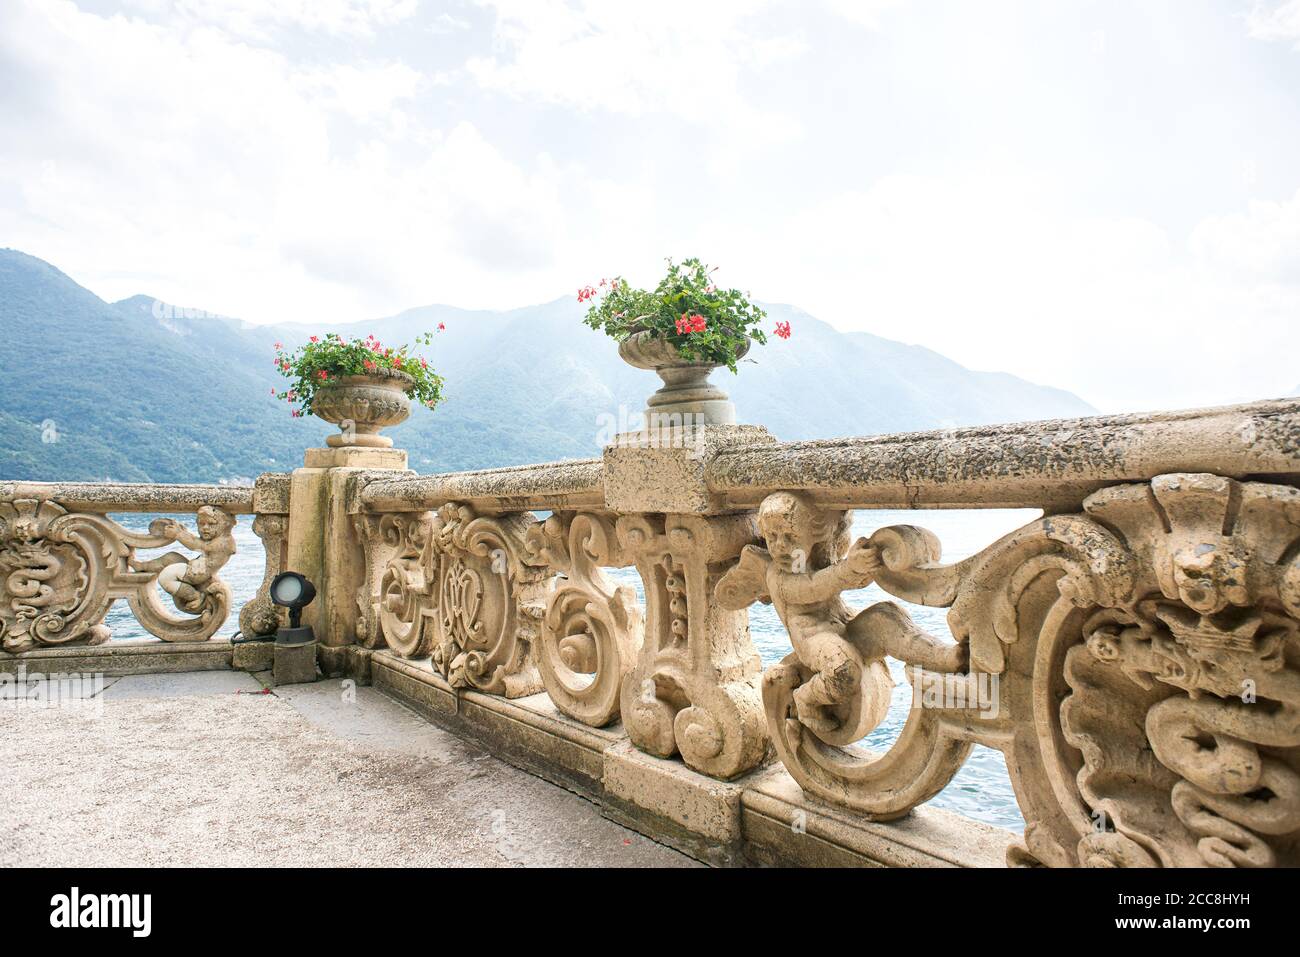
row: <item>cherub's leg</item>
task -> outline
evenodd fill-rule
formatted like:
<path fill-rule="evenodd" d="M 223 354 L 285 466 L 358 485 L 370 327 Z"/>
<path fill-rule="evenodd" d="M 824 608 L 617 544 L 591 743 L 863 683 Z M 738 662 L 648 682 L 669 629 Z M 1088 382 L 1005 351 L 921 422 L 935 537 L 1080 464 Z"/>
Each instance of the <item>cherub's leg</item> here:
<path fill-rule="evenodd" d="M 177 552 L 172 551 L 152 560 L 143 560 L 133 559 L 128 563 L 134 571 L 156 573 L 169 565 L 178 564 L 188 564 L 189 559 Z"/>
<path fill-rule="evenodd" d="M 861 680 L 861 668 L 844 638 L 834 632 L 821 632 L 806 638 L 796 649 L 803 664 L 815 673 L 797 689 L 793 695 L 799 720 L 814 731 L 829 732 L 839 727 L 839 720 L 828 709 L 848 702 L 857 691 Z"/>
<path fill-rule="evenodd" d="M 926 670 L 948 673 L 965 671 L 968 656 L 966 644 L 946 644 L 918 628 L 907 613 L 892 602 L 881 602 L 870 607 L 857 615 L 848 625 L 847 632 L 864 657 L 886 655 L 907 664 L 916 665 Z"/>

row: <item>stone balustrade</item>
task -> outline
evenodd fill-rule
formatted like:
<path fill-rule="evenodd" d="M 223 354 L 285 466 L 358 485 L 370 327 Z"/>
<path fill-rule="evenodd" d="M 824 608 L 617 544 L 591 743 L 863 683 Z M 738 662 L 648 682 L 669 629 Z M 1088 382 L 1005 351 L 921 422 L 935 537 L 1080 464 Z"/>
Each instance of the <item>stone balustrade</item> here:
<path fill-rule="evenodd" d="M 435 685 L 448 714 L 468 705 L 502 717 L 507 703 L 546 694 L 556 711 L 553 739 L 682 769 L 695 793 L 726 794 L 731 784 L 782 767 L 807 802 L 887 834 L 950 782 L 977 742 L 1002 751 L 1027 827 L 1005 856 L 1015 865 L 1264 866 L 1300 864 L 1300 401 L 1150 415 L 1119 416 L 819 442 L 780 443 L 758 426 L 698 425 L 620 436 L 599 459 L 440 475 L 413 475 L 395 450 L 314 450 L 294 476 L 263 476 L 256 488 L 0 484 L 0 606 L 7 652 L 53 643 L 103 641 L 97 620 L 112 597 L 126 597 L 146 627 L 161 638 L 213 635 L 229 605 L 216 573 L 229 552 L 229 515 L 256 512 L 268 550 L 267 577 L 285 566 L 309 575 L 322 593 L 310 612 L 325 673 L 366 678 L 382 662 L 388 682 Z M 926 508 L 1040 508 L 1044 515 L 955 564 L 942 562 L 942 542 L 924 527 Z M 926 633 L 893 601 L 851 609 L 840 595 L 872 583 L 904 602 L 947 609 L 953 642 Z M 789 634 L 791 653 L 764 671 L 749 637 L 748 608 L 770 602 Z M 903 730 L 888 751 L 873 754 L 857 744 L 885 718 L 900 663 L 914 701 Z M 195 511 L 201 534 L 168 524 L 143 537 L 113 526 L 105 511 Z M 850 509 L 914 508 L 917 524 L 885 526 L 851 541 Z M 159 581 L 191 623 L 175 625 L 141 596 Z M 272 631 L 274 613 L 263 595 L 240 615 L 245 633 Z M 133 550 L 177 541 L 201 556 L 137 563 Z M 639 802 L 606 759 L 605 787 L 624 801 Z M 635 568 L 645 601 L 605 571 Z M 564 763 L 530 744 L 529 766 Z"/>
<path fill-rule="evenodd" d="M 254 527 L 267 549 L 267 583 L 280 568 L 287 521 L 287 476 L 267 474 L 253 486 L 0 482 L 0 648 L 11 655 L 50 647 L 104 644 L 111 636 L 104 620 L 113 603 L 124 598 L 142 628 L 165 642 L 208 641 L 224 626 L 231 612 L 231 595 L 219 573 L 236 551 L 232 530 L 238 515 L 254 514 Z M 241 610 L 240 625 L 250 633 L 274 632 L 279 618 L 264 595 Z M 109 513 L 165 513 L 142 532 L 127 529 L 109 517 Z M 174 546 L 196 553 L 189 555 L 173 550 L 151 559 L 137 553 Z M 194 529 L 170 515 L 194 514 Z M 163 603 L 162 594 L 169 596 L 171 608 Z"/>

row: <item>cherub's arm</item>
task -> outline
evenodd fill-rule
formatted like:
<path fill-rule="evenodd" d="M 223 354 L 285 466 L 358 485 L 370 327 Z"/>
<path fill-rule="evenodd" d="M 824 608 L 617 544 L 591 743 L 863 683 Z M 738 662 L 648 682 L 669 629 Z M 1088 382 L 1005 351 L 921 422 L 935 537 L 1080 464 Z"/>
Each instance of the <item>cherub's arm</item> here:
<path fill-rule="evenodd" d="M 172 521 L 168 530 L 176 542 L 193 551 L 207 552 L 209 543 L 192 533 L 180 522 Z"/>
<path fill-rule="evenodd" d="M 795 603 L 808 604 L 833 600 L 841 591 L 865 587 L 873 581 L 880 566 L 880 560 L 876 548 L 867 545 L 865 539 L 859 539 L 852 547 L 845 558 L 828 567 L 809 574 L 789 578 L 782 587 L 784 597 Z"/>
<path fill-rule="evenodd" d="M 767 572 L 771 562 L 770 554 L 766 550 L 753 545 L 747 545 L 743 549 L 737 563 L 719 581 L 715 589 L 715 597 L 724 608 L 735 610 L 746 608 L 755 601 L 771 602 L 767 584 Z"/>

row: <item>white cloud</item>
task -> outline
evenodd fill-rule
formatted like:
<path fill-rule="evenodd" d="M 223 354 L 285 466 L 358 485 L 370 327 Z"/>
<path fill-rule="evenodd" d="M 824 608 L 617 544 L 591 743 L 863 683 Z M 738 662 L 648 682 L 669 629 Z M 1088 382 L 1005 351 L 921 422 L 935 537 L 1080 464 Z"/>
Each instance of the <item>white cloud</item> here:
<path fill-rule="evenodd" d="M 1300 49 L 1300 0 L 1288 0 L 1265 2 L 1256 1 L 1247 18 L 1247 24 L 1249 35 L 1257 39 L 1294 42 L 1297 49 Z"/>
<path fill-rule="evenodd" d="M 292 28 L 344 37 L 371 37 L 376 29 L 395 25 L 411 17 L 417 9 L 419 0 L 245 0 L 133 0 L 131 6 L 153 17 L 160 17 L 174 24 L 206 25 L 219 28 L 242 39 L 268 41 L 274 31 Z"/>
<path fill-rule="evenodd" d="M 1011 372 L 1033 381 L 1071 389 L 1105 410 L 1179 407 L 1241 400 L 1291 388 L 1300 341 L 1300 276 L 1292 271 L 1290 285 L 1239 280 L 1232 269 L 1242 261 L 1274 270 L 1279 248 L 1292 241 L 1294 202 L 1286 210 L 1254 208 L 1250 216 L 1203 223 L 1187 241 L 1136 217 L 1073 216 L 1057 207 L 1050 194 L 1025 176 L 945 178 L 899 174 L 835 196 L 775 225 L 775 231 L 798 240 L 781 248 L 716 222 L 701 229 L 713 246 L 731 250 L 726 282 L 761 276 L 770 298 L 794 303 L 839 326 L 930 347 L 973 368 Z"/>
<path fill-rule="evenodd" d="M 687 3 L 638 4 L 499 1 L 434 9 L 395 2 L 267 5 L 136 1 L 132 15 L 96 16 L 65 0 L 11 0 L 0 5 L 0 241 L 49 260 L 106 298 L 142 292 L 255 321 L 358 319 L 434 301 L 487 309 L 539 302 L 615 272 L 652 284 L 666 255 L 699 255 L 722 265 L 724 279 L 765 299 L 791 302 L 842 327 L 925 344 L 963 363 L 1069 388 L 1107 409 L 1206 404 L 1281 392 L 1295 385 L 1294 356 L 1300 343 L 1300 139 L 1290 130 L 1292 74 L 1263 77 L 1249 65 L 1253 44 L 1232 11 L 1157 17 L 1147 34 L 1122 16 L 1031 8 L 1044 21 L 1036 32 L 1006 10 L 981 34 L 985 10 L 954 3 L 941 18 L 914 4 Z M 1290 6 L 1272 4 L 1255 26 L 1281 35 Z M 1103 70 L 1086 39 L 1100 31 L 1110 38 Z M 1195 63 L 1214 53 L 1222 68 L 1206 81 Z"/>
<path fill-rule="evenodd" d="M 890 13 L 904 6 L 909 0 L 827 0 L 827 6 L 836 14 L 869 29 L 877 30 L 882 28 L 887 17 Z"/>
<path fill-rule="evenodd" d="M 667 112 L 697 127 L 725 127 L 761 140 L 784 139 L 798 131 L 797 121 L 754 105 L 740 92 L 743 73 L 802 55 L 808 47 L 796 36 L 758 37 L 747 28 L 747 21 L 768 4 L 727 0 L 663 0 L 651 5 L 605 0 L 479 0 L 495 13 L 495 54 L 468 59 L 467 71 L 483 88 L 519 98 L 565 105 L 583 111 L 602 110 L 634 117 Z"/>
<path fill-rule="evenodd" d="M 1250 278 L 1300 285 L 1300 189 L 1289 200 L 1281 202 L 1250 201 L 1247 211 L 1206 218 L 1191 234 L 1191 247 L 1198 257 L 1209 266 L 1233 269 Z"/>
<path fill-rule="evenodd" d="M 49 259 L 106 297 L 144 292 L 259 321 L 293 318 L 351 319 L 429 301 L 516 303 L 556 292 L 555 275 L 539 282 L 538 270 L 554 265 L 571 225 L 569 214 L 595 208 L 582 192 L 560 195 L 594 179 L 583 170 L 561 169 L 541 155 L 524 164 L 506 157 L 467 120 L 442 133 L 405 109 L 424 81 L 408 67 L 391 61 L 308 67 L 208 28 L 182 31 L 123 17 L 97 17 L 58 2 L 5 6 L 0 14 L 0 63 L 29 92 L 21 137 L 7 137 L 0 147 L 0 181 L 11 183 L 22 204 L 0 209 L 0 224 L 7 243 Z"/>

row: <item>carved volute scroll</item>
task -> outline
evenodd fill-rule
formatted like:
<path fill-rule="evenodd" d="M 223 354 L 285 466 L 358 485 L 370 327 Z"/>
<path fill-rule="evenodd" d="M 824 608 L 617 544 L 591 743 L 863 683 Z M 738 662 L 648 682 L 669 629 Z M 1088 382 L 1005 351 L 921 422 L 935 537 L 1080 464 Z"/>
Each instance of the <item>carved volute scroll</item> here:
<path fill-rule="evenodd" d="M 823 510 L 801 493 L 774 493 L 762 503 L 757 521 L 768 548 L 746 546 L 739 563 L 717 584 L 716 597 L 724 607 L 743 608 L 757 600 L 772 603 L 788 631 L 795 651 L 763 675 L 762 694 L 768 729 L 780 760 L 805 791 L 879 820 L 901 816 L 942 789 L 961 766 L 970 749 L 968 726 L 982 720 L 972 707 L 913 708 L 896 744 L 881 756 L 854 745 L 886 718 L 894 684 L 885 660 L 888 656 L 908 664 L 915 700 L 949 703 L 954 684 L 966 703 L 966 646 L 946 644 L 922 632 L 900 607 L 886 601 L 856 613 L 840 600 L 841 591 L 865 587 L 884 571 L 884 557 L 904 567 L 926 566 L 938 558 L 937 543 L 921 534 L 909 534 L 906 541 L 889 533 L 849 544 L 850 512 Z"/>
<path fill-rule="evenodd" d="M 595 728 L 606 725 L 619 717 L 621 686 L 639 651 L 643 630 L 642 614 L 632 589 L 616 585 L 601 571 L 601 567 L 621 567 L 631 562 L 621 554 L 612 518 L 590 513 L 557 513 L 530 528 L 526 536 L 530 555 L 560 575 L 548 597 L 538 640 L 537 661 L 543 685 L 559 711 Z"/>
<path fill-rule="evenodd" d="M 542 688 L 535 660 L 535 644 L 544 607 L 548 571 L 527 560 L 523 537 L 535 521 L 530 512 L 497 516 L 479 515 L 468 505 L 447 503 L 435 514 L 385 516 L 380 530 L 390 537 L 396 552 L 380 579 L 380 621 L 388 647 L 407 657 L 431 656 L 433 665 L 453 686 L 513 697 L 535 693 Z"/>
<path fill-rule="evenodd" d="M 110 636 L 102 621 L 114 600 L 125 597 L 142 627 L 167 642 L 208 640 L 226 621 L 230 608 L 230 593 L 217 574 L 236 549 L 232 535 L 235 517 L 214 506 L 204 506 L 197 511 L 197 536 L 171 518 L 156 519 L 147 533 L 131 532 L 102 515 L 70 513 L 52 501 L 26 499 L 0 503 L 0 643 L 6 652 L 21 652 L 38 646 L 102 643 Z M 190 557 L 173 551 L 151 560 L 137 559 L 136 550 L 160 548 L 176 543 L 199 554 Z M 158 589 L 165 591 L 180 615 L 175 615 L 163 605 Z"/>
<path fill-rule="evenodd" d="M 391 554 L 379 579 L 377 599 L 380 633 L 376 640 L 404 657 L 421 658 L 429 655 L 434 645 L 438 604 L 437 575 L 441 557 L 434 546 L 433 530 L 438 520 L 432 512 L 419 512 L 363 517 L 362 521 L 368 562 L 377 565 L 380 548 L 375 534 L 388 545 Z M 358 601 L 369 605 L 364 586 Z"/>
<path fill-rule="evenodd" d="M 274 577 L 284 570 L 284 561 L 288 523 L 288 515 L 263 514 L 255 517 L 252 524 L 253 531 L 263 543 L 265 555 L 265 566 L 264 577 L 258 589 L 257 595 L 239 611 L 239 629 L 244 636 L 263 636 L 275 633 L 279 628 L 281 617 L 279 608 L 270 601 L 269 586 Z"/>
<path fill-rule="evenodd" d="M 423 626 L 415 612 L 415 601 L 423 580 L 418 570 L 430 516 L 430 512 L 385 514 L 359 513 L 351 517 L 360 548 L 361 577 L 356 596 L 357 609 L 356 642 L 364 647 L 372 649 L 386 647 L 384 616 L 388 615 L 388 631 L 395 635 L 398 643 L 394 648 L 408 657 L 427 656 L 433 638 L 423 639 L 421 630 Z"/>
<path fill-rule="evenodd" d="M 640 749 L 664 758 L 679 753 L 690 768 L 726 780 L 754 767 L 763 760 L 767 747 L 758 682 L 762 666 L 750 640 L 746 611 L 723 608 L 712 597 L 718 581 L 746 545 L 756 541 L 753 515 L 745 513 L 715 517 L 636 515 L 620 517 L 616 525 L 620 542 L 634 560 L 644 585 L 647 605 L 645 635 L 636 663 L 623 682 L 621 698 L 622 719 L 632 742 Z"/>
<path fill-rule="evenodd" d="M 997 720 L 938 712 L 937 733 L 1002 748 L 1026 824 L 1024 840 L 1007 854 L 1011 864 L 1135 866 L 1264 866 L 1300 864 L 1300 492 L 1289 486 L 1239 481 L 1208 474 L 1173 474 L 1098 491 L 1084 501 L 1082 514 L 1049 516 L 1029 524 L 954 566 L 937 564 L 937 542 L 927 531 L 905 526 L 882 529 L 871 537 L 885 564 L 875 578 L 882 588 L 909 601 L 950 608 L 949 625 L 955 637 L 970 648 L 970 674 L 999 678 Z M 906 729 L 890 753 L 910 745 Z M 802 765 L 781 753 L 793 773 Z"/>
<path fill-rule="evenodd" d="M 1300 489 L 1199 474 L 1178 474 L 1099 491 L 1087 499 L 1070 538 L 1087 532 L 1088 551 L 1073 543 L 1063 548 L 1068 564 L 1051 593 L 1035 584 L 1057 578 L 1025 540 L 1007 543 L 1015 569 L 1004 604 L 1016 617 L 1003 621 L 1010 673 L 1032 663 L 1032 685 L 1017 688 L 1016 741 L 1009 762 L 1027 823 L 1024 846 L 1010 855 L 1016 863 L 1189 866 L 1267 866 L 1300 864 L 1300 576 Z M 1036 523 L 1040 538 L 1059 537 L 1057 517 Z"/>

